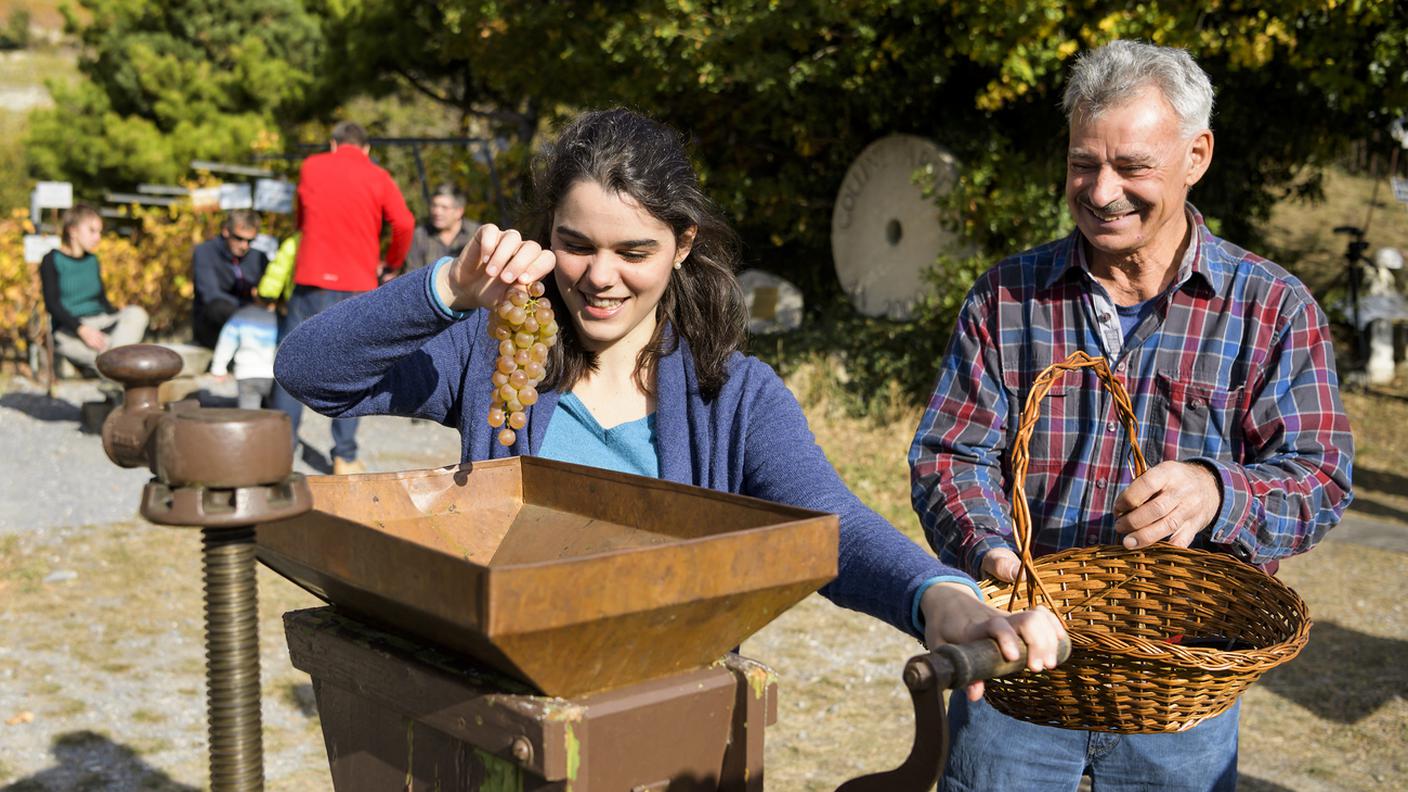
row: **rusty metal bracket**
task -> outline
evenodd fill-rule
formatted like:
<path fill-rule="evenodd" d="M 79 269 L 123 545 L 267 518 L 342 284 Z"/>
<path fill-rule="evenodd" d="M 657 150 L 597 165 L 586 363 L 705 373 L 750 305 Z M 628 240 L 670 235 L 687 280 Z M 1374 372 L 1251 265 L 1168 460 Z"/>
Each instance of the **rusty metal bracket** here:
<path fill-rule="evenodd" d="M 262 522 L 271 522 L 304 513 L 312 506 L 311 494 L 301 477 L 291 477 L 273 485 L 249 486 L 229 489 L 192 486 L 174 488 L 155 478 L 143 490 L 141 512 L 145 518 L 154 523 L 177 527 L 228 528 L 243 527 Z"/>

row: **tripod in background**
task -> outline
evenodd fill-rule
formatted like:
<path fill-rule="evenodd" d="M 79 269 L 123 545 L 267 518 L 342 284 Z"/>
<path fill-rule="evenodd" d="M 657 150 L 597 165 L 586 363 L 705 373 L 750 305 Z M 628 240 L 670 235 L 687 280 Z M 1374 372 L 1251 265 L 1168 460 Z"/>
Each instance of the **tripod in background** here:
<path fill-rule="evenodd" d="M 1353 329 L 1356 365 L 1362 365 L 1367 358 L 1367 333 L 1361 322 L 1360 293 L 1363 285 L 1364 267 L 1374 264 L 1365 254 L 1370 244 L 1365 239 L 1366 231 L 1358 227 L 1346 225 L 1333 228 L 1334 234 L 1344 234 L 1350 237 L 1345 252 L 1346 268 L 1345 275 L 1348 285 L 1351 325 Z"/>

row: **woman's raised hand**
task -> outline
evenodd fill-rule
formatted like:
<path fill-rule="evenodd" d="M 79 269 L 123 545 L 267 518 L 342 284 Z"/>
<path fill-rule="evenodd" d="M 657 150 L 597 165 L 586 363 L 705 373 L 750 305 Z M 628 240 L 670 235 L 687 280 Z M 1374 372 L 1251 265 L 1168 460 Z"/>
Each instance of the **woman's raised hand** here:
<path fill-rule="evenodd" d="M 442 300 L 453 310 L 468 310 L 491 307 L 501 299 L 512 284 L 528 284 L 546 277 L 554 269 L 555 261 L 553 253 L 532 240 L 524 239 L 516 229 L 501 229 L 491 223 L 480 227 L 455 261 L 439 271 L 435 286 Z"/>

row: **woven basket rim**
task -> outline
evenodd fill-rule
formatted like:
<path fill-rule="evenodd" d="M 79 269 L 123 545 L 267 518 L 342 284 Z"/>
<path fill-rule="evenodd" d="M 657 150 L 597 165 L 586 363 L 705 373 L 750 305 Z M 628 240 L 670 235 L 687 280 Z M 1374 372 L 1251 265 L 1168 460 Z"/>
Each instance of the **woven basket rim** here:
<path fill-rule="evenodd" d="M 1034 559 L 1036 569 L 1083 558 L 1123 558 L 1160 563 L 1176 562 L 1255 574 L 1265 593 L 1273 593 L 1287 600 L 1296 619 L 1292 634 L 1284 640 L 1268 646 L 1241 650 L 1224 650 L 1208 647 L 1185 647 L 1170 643 L 1086 628 L 1080 625 L 1067 623 L 1066 628 L 1074 647 L 1108 655 L 1164 662 L 1174 666 L 1203 671 L 1263 671 L 1285 662 L 1298 654 L 1308 641 L 1311 623 L 1305 603 L 1291 587 L 1256 567 L 1224 553 L 1162 544 L 1132 550 L 1119 545 L 1094 545 L 1060 550 Z M 990 604 L 1001 606 L 1015 593 L 1015 585 L 987 578 L 979 583 Z"/>

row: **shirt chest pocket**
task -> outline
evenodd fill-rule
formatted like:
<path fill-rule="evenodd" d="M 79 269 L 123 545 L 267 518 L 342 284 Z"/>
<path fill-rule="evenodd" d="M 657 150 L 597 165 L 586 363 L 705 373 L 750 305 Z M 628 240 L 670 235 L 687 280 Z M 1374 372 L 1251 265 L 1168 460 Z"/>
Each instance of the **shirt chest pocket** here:
<path fill-rule="evenodd" d="M 1037 406 L 1038 416 L 1028 442 L 1029 462 L 1028 473 L 1029 479 L 1045 476 L 1061 476 L 1068 467 L 1077 463 L 1078 441 L 1083 430 L 1079 426 L 1079 399 L 1080 373 L 1072 372 L 1054 382 Z M 1015 442 L 1021 423 L 1020 418 L 1025 409 L 1031 389 L 1014 376 L 1005 381 L 1007 396 L 1011 405 L 1008 432 L 1009 450 Z M 1028 493 L 1034 491 L 1029 480 Z"/>
<path fill-rule="evenodd" d="M 1163 460 L 1179 460 L 1200 457 L 1229 461 L 1238 459 L 1242 443 L 1240 427 L 1245 413 L 1244 388 L 1169 376 L 1161 372 L 1156 375 L 1156 403 L 1148 421 L 1149 439 L 1163 437 Z"/>

